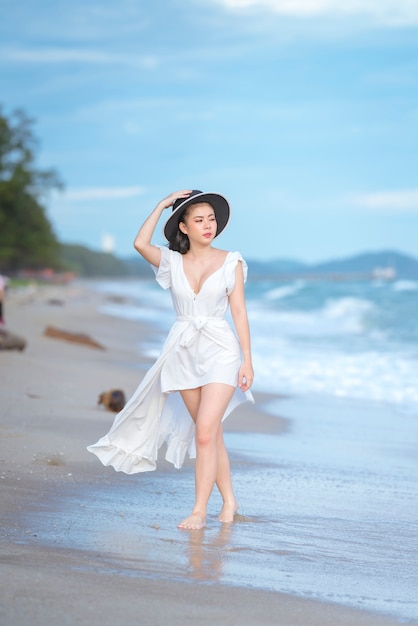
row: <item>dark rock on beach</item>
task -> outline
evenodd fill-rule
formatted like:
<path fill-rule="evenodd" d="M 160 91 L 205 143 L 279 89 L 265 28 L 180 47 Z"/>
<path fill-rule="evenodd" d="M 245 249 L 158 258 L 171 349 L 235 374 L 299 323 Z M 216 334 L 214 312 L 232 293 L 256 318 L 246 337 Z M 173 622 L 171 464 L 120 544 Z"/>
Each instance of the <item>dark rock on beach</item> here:
<path fill-rule="evenodd" d="M 103 406 L 107 409 L 111 411 L 118 412 L 124 408 L 126 401 L 124 392 L 119 389 L 113 389 L 108 391 L 107 391 L 100 394 L 98 400 L 98 404 Z"/>
<path fill-rule="evenodd" d="M 20 336 L 12 333 L 4 329 L 0 329 L 0 350 L 17 350 L 21 351 L 25 349 L 26 345 L 26 340 Z"/>

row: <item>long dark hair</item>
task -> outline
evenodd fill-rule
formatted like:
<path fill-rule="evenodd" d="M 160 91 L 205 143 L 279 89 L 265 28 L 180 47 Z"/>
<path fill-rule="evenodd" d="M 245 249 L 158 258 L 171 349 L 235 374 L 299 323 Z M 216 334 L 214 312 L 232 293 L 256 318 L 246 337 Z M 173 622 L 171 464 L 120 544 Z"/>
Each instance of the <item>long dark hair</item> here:
<path fill-rule="evenodd" d="M 186 254 L 190 248 L 190 244 L 189 237 L 184 233 L 180 230 L 179 226 L 180 222 L 185 222 L 185 218 L 188 214 L 191 206 L 194 205 L 189 205 L 181 214 L 178 218 L 177 224 L 177 228 L 175 234 L 173 238 L 169 240 L 168 248 L 172 250 L 182 253 L 180 254 Z"/>
<path fill-rule="evenodd" d="M 177 222 L 177 229 L 173 238 L 169 240 L 168 248 L 172 250 L 182 253 L 180 254 L 186 254 L 190 248 L 190 244 L 189 237 L 184 233 L 180 230 L 179 225 L 181 222 L 185 223 L 185 219 L 189 214 L 192 207 L 196 204 L 201 204 L 197 201 L 194 203 L 189 204 L 179 216 Z"/>

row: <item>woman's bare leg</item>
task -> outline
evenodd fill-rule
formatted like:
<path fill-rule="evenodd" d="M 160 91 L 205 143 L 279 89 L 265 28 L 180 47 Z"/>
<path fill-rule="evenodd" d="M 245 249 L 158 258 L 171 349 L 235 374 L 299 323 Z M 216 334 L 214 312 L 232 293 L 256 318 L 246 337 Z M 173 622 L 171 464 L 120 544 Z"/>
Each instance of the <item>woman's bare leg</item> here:
<path fill-rule="evenodd" d="M 223 506 L 218 519 L 222 522 L 232 522 L 235 514 L 238 509 L 238 503 L 235 497 L 232 484 L 229 457 L 224 443 L 222 423 L 218 427 L 217 440 L 217 458 L 218 462 L 217 466 L 216 483 L 223 499 Z M 196 423 L 200 402 L 201 388 L 182 391 L 183 398 L 192 418 Z"/>
<path fill-rule="evenodd" d="M 229 472 L 229 462 L 223 442 L 218 435 L 224 413 L 234 392 L 234 387 L 218 383 L 211 383 L 199 389 L 182 391 L 182 396 L 188 409 L 196 423 L 196 455 L 195 474 L 196 498 L 192 513 L 178 525 L 182 529 L 202 529 L 206 524 L 206 508 L 216 480 L 219 479 L 222 488 L 229 500 L 232 489 L 232 482 L 229 487 L 225 472 Z M 221 447 L 219 451 L 220 471 L 218 476 L 218 447 L 221 441 Z"/>
<path fill-rule="evenodd" d="M 223 499 L 223 504 L 222 509 L 218 517 L 219 521 L 227 523 L 232 522 L 235 514 L 238 509 L 238 503 L 234 494 L 231 475 L 229 457 L 224 443 L 222 423 L 220 424 L 217 435 L 217 457 L 218 461 L 216 483 Z"/>

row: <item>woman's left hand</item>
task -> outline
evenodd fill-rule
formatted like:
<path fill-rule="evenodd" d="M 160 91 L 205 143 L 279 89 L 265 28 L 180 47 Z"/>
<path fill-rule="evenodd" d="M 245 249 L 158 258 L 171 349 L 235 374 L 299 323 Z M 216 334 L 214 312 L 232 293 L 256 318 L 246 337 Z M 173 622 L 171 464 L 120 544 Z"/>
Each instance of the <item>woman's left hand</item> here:
<path fill-rule="evenodd" d="M 248 390 L 253 384 L 254 374 L 253 370 L 252 365 L 244 362 L 241 366 L 239 371 L 238 384 L 239 388 L 244 392 Z"/>

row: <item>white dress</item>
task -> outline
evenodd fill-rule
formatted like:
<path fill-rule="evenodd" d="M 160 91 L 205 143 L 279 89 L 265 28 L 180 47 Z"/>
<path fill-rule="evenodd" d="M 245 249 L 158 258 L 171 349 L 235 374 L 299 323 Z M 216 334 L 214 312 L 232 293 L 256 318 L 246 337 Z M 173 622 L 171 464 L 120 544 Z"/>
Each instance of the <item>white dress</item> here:
<path fill-rule="evenodd" d="M 162 246 L 160 268 L 153 267 L 157 282 L 165 289 L 170 289 L 177 318 L 164 344 L 160 356 L 148 372 L 122 411 L 118 413 L 108 434 L 86 449 L 98 456 L 102 463 L 127 474 L 155 470 L 159 449 L 165 442 L 167 446 L 165 458 L 177 468 L 182 466 L 187 452 L 191 458 L 195 458 L 194 425 L 178 390 L 195 388 L 213 382 L 226 383 L 236 388 L 223 419 L 237 406 L 246 401 L 254 402 L 251 392 L 242 392 L 237 386 L 241 359 L 239 343 L 231 327 L 224 317 L 229 305 L 229 297 L 235 285 L 235 272 L 237 263 L 241 261 L 245 280 L 247 275 L 247 266 L 239 252 L 229 252 L 222 266 L 207 278 L 198 294 L 194 293 L 184 272 L 182 255 Z"/>

